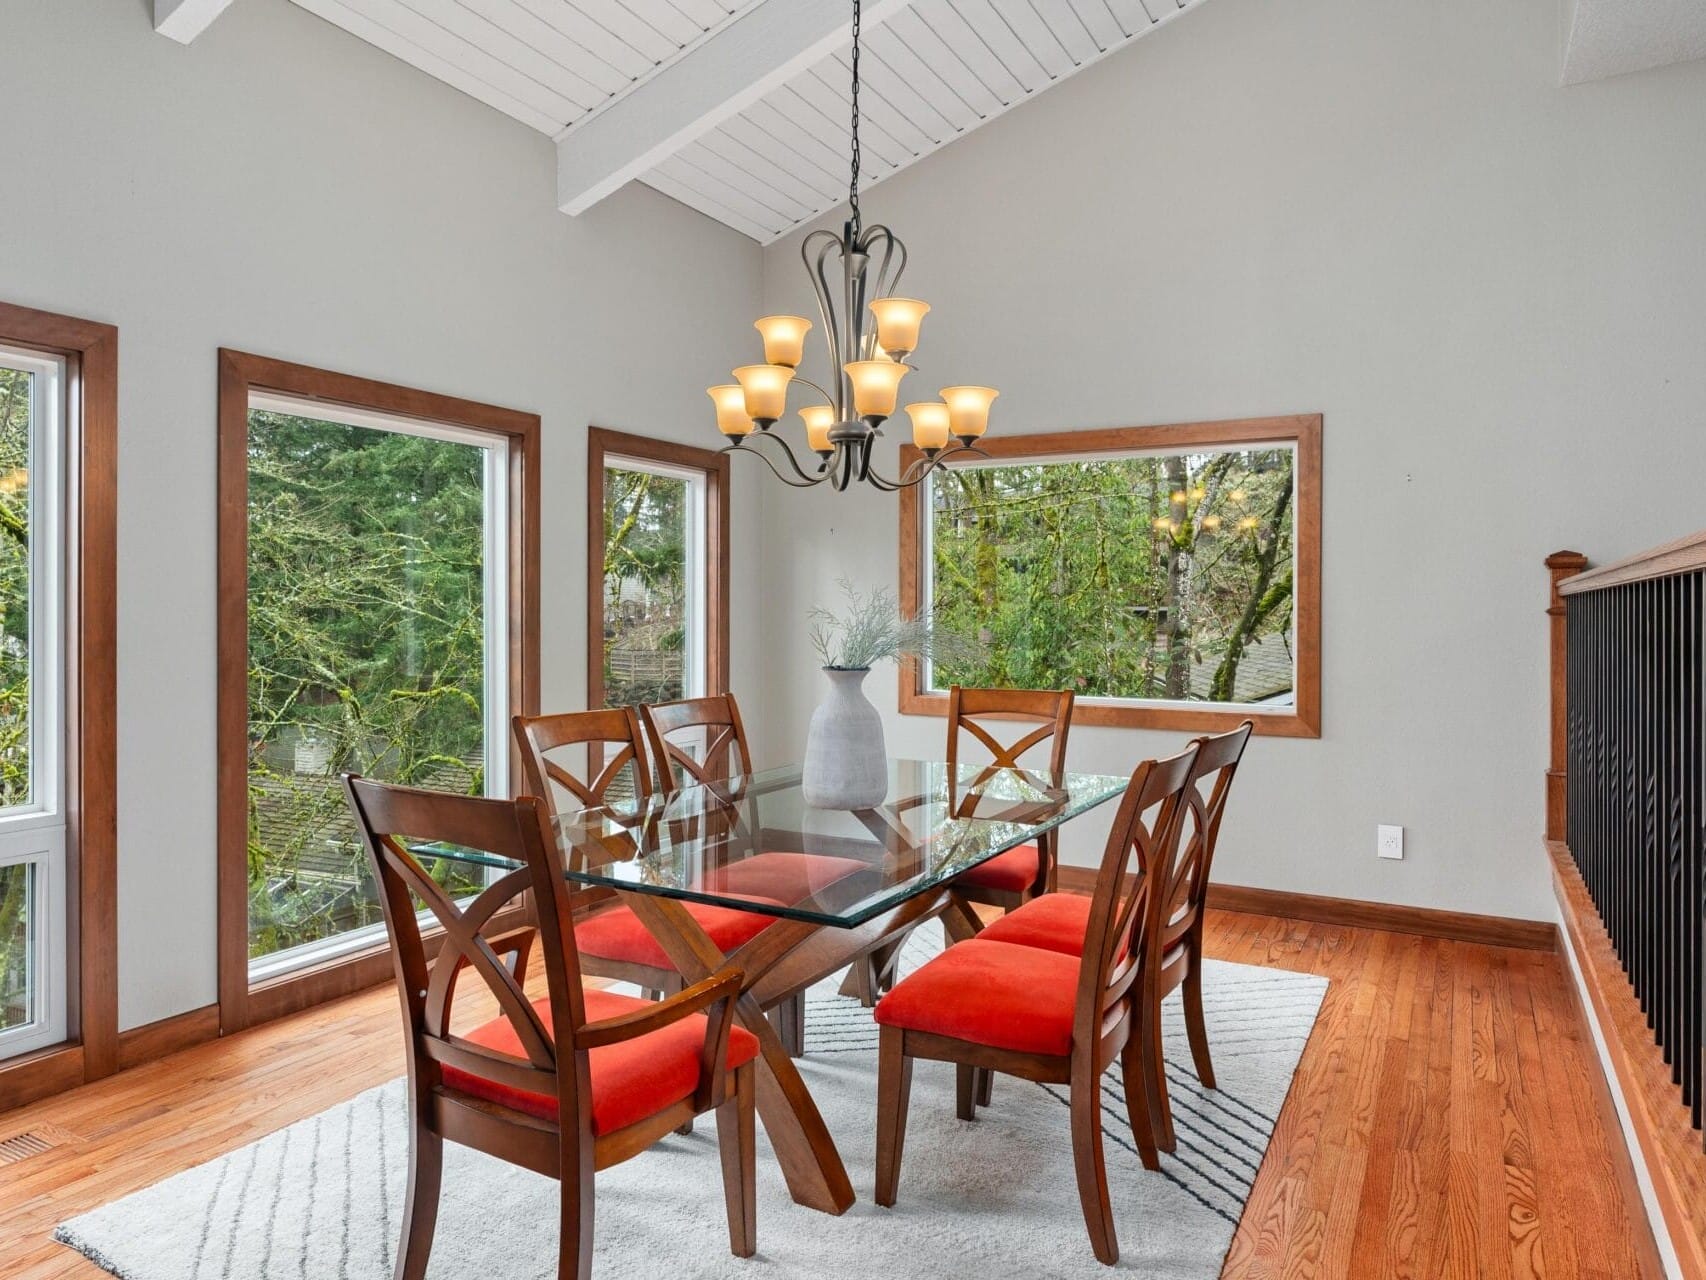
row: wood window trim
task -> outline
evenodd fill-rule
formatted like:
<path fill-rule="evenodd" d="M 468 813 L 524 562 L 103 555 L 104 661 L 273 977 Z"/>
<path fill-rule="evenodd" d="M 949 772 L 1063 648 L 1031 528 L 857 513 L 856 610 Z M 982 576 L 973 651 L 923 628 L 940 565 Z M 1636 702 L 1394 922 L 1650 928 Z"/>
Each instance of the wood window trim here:
<path fill-rule="evenodd" d="M 67 1043 L 0 1064 L 0 1111 L 112 1074 L 119 1066 L 117 971 L 116 650 L 116 542 L 118 329 L 109 325 L 0 302 L 0 340 L 65 358 L 67 372 L 65 568 L 65 689 L 68 922 L 67 935 L 72 1037 Z"/>
<path fill-rule="evenodd" d="M 536 714 L 539 700 L 540 417 L 531 414 L 222 348 L 219 352 L 218 449 L 218 937 L 220 1030 L 226 1034 L 286 1015 L 391 979 L 393 973 L 388 944 L 384 943 L 252 986 L 249 979 L 247 877 L 247 522 L 248 514 L 247 445 L 250 398 L 253 391 L 273 392 L 297 399 L 457 426 L 509 439 L 509 674 L 511 714 Z"/>
<path fill-rule="evenodd" d="M 611 455 L 698 471 L 706 476 L 707 565 L 706 598 L 708 629 L 706 652 L 706 694 L 727 693 L 730 679 L 730 466 L 728 456 L 721 452 L 593 426 L 588 429 L 587 516 L 587 707 L 604 706 L 603 520 L 605 499 L 604 480 L 607 459 Z"/>
<path fill-rule="evenodd" d="M 1322 471 L 1322 415 L 1312 414 L 984 438 L 980 446 L 996 460 L 1066 460 L 1083 455 L 1291 442 L 1295 447 L 1296 643 L 1296 703 L 1283 711 L 1142 704 L 1079 697 L 1072 720 L 1081 725 L 1201 732 L 1226 731 L 1250 718 L 1258 735 L 1317 739 L 1321 732 L 1321 639 L 1320 630 Z M 900 602 L 904 616 L 914 617 L 922 605 L 919 555 L 923 546 L 921 486 L 901 490 L 899 509 Z M 948 695 L 922 689 L 922 664 L 910 659 L 902 663 L 898 707 L 902 714 L 946 716 Z M 903 470 L 922 455 L 908 444 L 900 451 Z"/>

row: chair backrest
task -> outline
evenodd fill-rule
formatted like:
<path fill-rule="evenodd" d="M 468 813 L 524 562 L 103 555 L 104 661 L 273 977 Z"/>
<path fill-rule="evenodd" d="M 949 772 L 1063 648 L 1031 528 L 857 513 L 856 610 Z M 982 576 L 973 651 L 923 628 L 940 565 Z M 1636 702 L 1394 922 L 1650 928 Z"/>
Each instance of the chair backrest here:
<path fill-rule="evenodd" d="M 1110 830 L 1092 899 L 1075 1013 L 1074 1036 L 1080 1044 L 1091 1044 L 1123 1015 L 1122 1002 L 1140 976 L 1157 973 L 1162 954 L 1162 896 L 1153 887 L 1170 883 L 1189 778 L 1198 750 L 1194 741 L 1179 756 L 1142 762 L 1131 777 Z"/>
<path fill-rule="evenodd" d="M 743 781 L 752 774 L 751 755 L 735 696 L 728 693 L 646 706 L 639 709 L 651 746 L 658 787 L 666 793 L 699 784 L 725 783 L 737 776 Z M 730 767 L 732 757 L 739 771 Z"/>
<path fill-rule="evenodd" d="M 651 795 L 653 787 L 640 720 L 632 707 L 530 717 L 517 715 L 511 722 L 522 760 L 527 793 L 540 798 L 555 816 L 565 811 L 557 802 L 559 792 L 567 792 L 573 809 L 594 808 L 628 800 L 638 810 Z M 585 772 L 577 776 L 561 758 L 564 753 L 583 745 L 586 749 Z"/>
<path fill-rule="evenodd" d="M 1045 743 L 1050 743 L 1047 771 L 1052 781 L 1058 784 L 1064 772 L 1067 739 L 1075 698 L 1073 692 L 963 688 L 955 684 L 949 694 L 947 758 L 950 778 L 955 776 L 960 757 L 961 735 L 966 733 L 983 744 L 998 768 L 1024 768 L 1020 758 Z M 982 722 L 986 719 L 1040 721 L 1037 727 L 1012 741 L 1006 743 Z"/>
<path fill-rule="evenodd" d="M 409 1074 L 416 1091 L 439 1087 L 446 1066 L 528 1093 L 557 1097 L 564 1122 L 579 1113 L 581 1099 L 590 1099 L 584 1054 L 563 1052 L 496 949 L 488 928 L 500 912 L 531 890 L 554 1027 L 565 1047 L 573 1044 L 573 1029 L 585 1024 L 585 1010 L 566 883 L 539 804 L 528 796 L 513 801 L 460 796 L 393 786 L 345 775 L 345 789 L 380 895 L 406 1024 Z M 450 1021 L 457 980 L 464 968 L 478 974 L 516 1034 L 525 1059 L 494 1052 L 451 1034 Z M 444 842 L 521 863 L 467 903 L 456 903 L 430 875 L 410 846 Z M 437 954 L 428 957 L 417 912 L 423 907 L 443 930 Z"/>
<path fill-rule="evenodd" d="M 1194 739 L 1198 751 L 1184 797 L 1184 811 L 1181 815 L 1179 845 L 1171 880 L 1171 888 L 1162 914 L 1165 924 L 1162 946 L 1165 951 L 1193 929 L 1201 929 L 1213 857 L 1230 787 L 1254 725 L 1248 719 L 1237 728 L 1226 733 Z"/>

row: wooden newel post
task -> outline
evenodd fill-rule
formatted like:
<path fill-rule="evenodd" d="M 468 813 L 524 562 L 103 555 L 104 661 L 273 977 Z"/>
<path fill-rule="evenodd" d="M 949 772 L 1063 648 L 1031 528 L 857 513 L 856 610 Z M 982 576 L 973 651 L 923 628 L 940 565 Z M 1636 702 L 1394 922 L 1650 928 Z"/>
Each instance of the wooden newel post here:
<path fill-rule="evenodd" d="M 1560 588 L 1562 583 L 1584 571 L 1588 563 L 1585 555 L 1572 551 L 1559 551 L 1548 557 L 1544 563 L 1550 574 L 1550 593 L 1547 611 L 1550 636 L 1550 750 L 1546 781 L 1546 839 L 1561 841 L 1566 838 L 1567 823 L 1566 786 L 1567 764 L 1567 640 L 1566 611 Z"/>

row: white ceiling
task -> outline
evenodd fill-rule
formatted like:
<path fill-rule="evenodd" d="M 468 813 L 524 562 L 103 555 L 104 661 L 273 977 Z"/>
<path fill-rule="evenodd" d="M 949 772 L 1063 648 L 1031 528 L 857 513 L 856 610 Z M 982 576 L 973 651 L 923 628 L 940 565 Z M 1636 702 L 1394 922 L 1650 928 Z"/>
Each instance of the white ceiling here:
<path fill-rule="evenodd" d="M 1585 82 L 1706 56 L 1706 0 L 1566 0 L 1570 4 L 1562 80 L 1566 85 Z"/>
<path fill-rule="evenodd" d="M 768 242 L 841 203 L 847 194 L 850 0 L 294 0 L 297 4 L 559 141 L 563 208 L 576 213 L 633 177 L 762 242 Z M 863 184 L 879 181 L 1152 30 L 1202 0 L 867 0 L 862 73 Z"/>

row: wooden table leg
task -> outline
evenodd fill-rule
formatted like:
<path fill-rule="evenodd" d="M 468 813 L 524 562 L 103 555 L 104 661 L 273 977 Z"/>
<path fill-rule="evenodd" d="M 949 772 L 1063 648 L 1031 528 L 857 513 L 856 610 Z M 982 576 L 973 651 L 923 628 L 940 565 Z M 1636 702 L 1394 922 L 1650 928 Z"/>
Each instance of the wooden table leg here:
<path fill-rule="evenodd" d="M 761 1065 L 757 1075 L 757 1108 L 795 1202 L 836 1216 L 846 1211 L 856 1199 L 846 1169 L 819 1111 L 787 1049 L 749 990 L 764 974 L 823 926 L 791 920 L 779 920 L 732 956 L 725 957 L 677 900 L 636 893 L 624 895 L 641 921 L 651 930 L 680 972 L 690 981 L 699 981 L 729 963 L 743 968 L 746 993 L 736 1004 L 736 1017 L 760 1041 Z"/>

